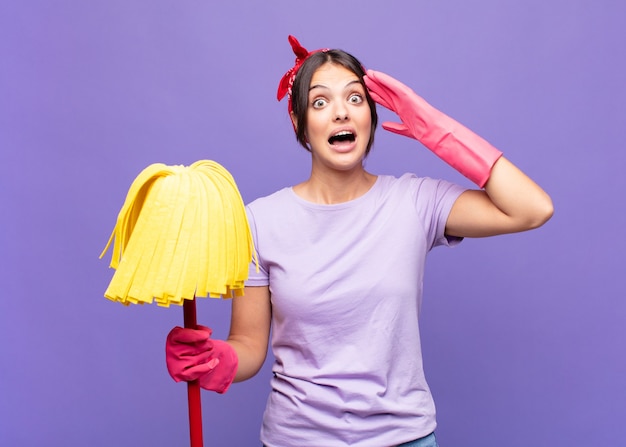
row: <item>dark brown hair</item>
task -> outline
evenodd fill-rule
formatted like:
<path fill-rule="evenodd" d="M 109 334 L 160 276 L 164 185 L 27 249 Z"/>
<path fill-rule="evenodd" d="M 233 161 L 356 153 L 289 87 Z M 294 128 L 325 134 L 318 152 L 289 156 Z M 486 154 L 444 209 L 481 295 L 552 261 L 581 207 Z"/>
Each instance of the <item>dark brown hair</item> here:
<path fill-rule="evenodd" d="M 358 76 L 360 82 L 363 86 L 367 102 L 370 108 L 371 120 L 371 128 L 370 137 L 366 149 L 365 156 L 369 153 L 374 141 L 374 135 L 378 120 L 375 103 L 371 97 L 365 84 L 363 78 L 366 74 L 361 63 L 352 55 L 342 50 L 336 49 L 322 51 L 312 54 L 301 66 L 295 78 L 292 88 L 292 109 L 297 124 L 296 139 L 306 150 L 310 151 L 307 141 L 306 132 L 308 122 L 307 117 L 309 93 L 309 89 L 312 77 L 317 69 L 326 63 L 330 63 L 339 65 L 351 71 Z"/>

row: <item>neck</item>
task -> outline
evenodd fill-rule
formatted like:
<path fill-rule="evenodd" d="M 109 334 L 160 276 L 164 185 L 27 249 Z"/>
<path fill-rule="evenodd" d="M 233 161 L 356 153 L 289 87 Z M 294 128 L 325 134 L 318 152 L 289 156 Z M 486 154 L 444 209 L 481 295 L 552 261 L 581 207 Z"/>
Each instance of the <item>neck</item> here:
<path fill-rule="evenodd" d="M 372 187 L 378 177 L 361 169 L 353 172 L 344 172 L 335 174 L 331 173 L 326 173 L 312 172 L 310 178 L 304 182 L 294 186 L 293 190 L 297 195 L 306 200 L 314 203 L 323 204 L 333 204 L 342 203 L 353 200 L 365 194 Z"/>

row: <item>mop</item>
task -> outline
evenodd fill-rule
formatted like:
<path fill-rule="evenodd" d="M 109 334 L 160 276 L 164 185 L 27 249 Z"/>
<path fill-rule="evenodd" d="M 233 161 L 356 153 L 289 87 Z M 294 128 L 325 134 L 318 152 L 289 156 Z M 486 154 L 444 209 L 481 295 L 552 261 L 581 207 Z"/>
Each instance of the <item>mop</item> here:
<path fill-rule="evenodd" d="M 195 297 L 229 298 L 243 295 L 244 283 L 248 276 L 248 269 L 254 254 L 254 246 L 242 199 L 232 175 L 218 163 L 208 160 L 200 160 L 189 166 L 170 166 L 160 163 L 153 164 L 144 169 L 132 183 L 117 219 L 115 227 L 103 252 L 101 259 L 113 243 L 113 252 L 110 266 L 116 270 L 104 294 L 106 298 L 126 305 L 135 304 L 155 303 L 159 306 L 168 307 L 172 304 L 183 306 L 184 327 L 197 329 Z M 203 447 L 200 387 L 196 380 L 188 383 L 188 401 L 191 447 Z"/>

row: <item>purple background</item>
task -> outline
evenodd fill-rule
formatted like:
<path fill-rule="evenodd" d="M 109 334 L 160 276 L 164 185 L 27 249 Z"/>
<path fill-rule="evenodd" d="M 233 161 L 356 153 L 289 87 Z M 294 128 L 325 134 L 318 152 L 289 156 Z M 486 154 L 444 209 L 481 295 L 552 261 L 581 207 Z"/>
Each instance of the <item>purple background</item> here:
<path fill-rule="evenodd" d="M 626 393 L 624 259 L 626 136 L 626 3 L 619 0 L 415 1 L 379 2 L 370 1 L 260 2 L 228 1 L 16 0 L 0 2 L 0 200 L 2 212 L 0 239 L 2 304 L 0 315 L 0 446 L 182 446 L 188 444 L 185 385 L 171 382 L 164 365 L 164 338 L 171 327 L 182 323 L 182 310 L 143 306 L 124 307 L 102 298 L 113 272 L 108 267 L 110 255 L 98 260 L 132 179 L 150 163 L 183 164 L 206 158 L 220 162 L 234 175 L 246 202 L 306 178 L 309 168 L 308 155 L 296 145 L 284 104 L 274 98 L 278 80 L 294 60 L 286 38 L 292 32 L 307 48 L 340 47 L 352 52 L 368 67 L 385 71 L 406 82 L 433 104 L 488 138 L 551 193 L 557 212 L 548 224 L 535 232 L 465 242 L 456 250 L 437 249 L 431 255 L 422 320 L 426 369 L 438 407 L 441 446 L 626 445 Z M 203 393 L 205 445 L 256 446 L 270 376 L 269 361 L 255 379 L 233 386 L 226 395 Z M 463 178 L 416 143 L 380 130 L 367 167 L 375 173 L 399 174 L 408 171 L 465 183 Z M 227 335 L 230 307 L 227 301 L 205 299 L 199 302 L 199 322 L 213 326 L 217 338 Z"/>

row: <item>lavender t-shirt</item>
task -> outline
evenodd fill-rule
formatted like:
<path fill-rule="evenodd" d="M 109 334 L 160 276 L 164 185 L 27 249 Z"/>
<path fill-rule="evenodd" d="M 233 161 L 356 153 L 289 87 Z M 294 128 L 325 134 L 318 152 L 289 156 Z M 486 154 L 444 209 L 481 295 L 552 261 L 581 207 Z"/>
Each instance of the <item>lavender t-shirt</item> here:
<path fill-rule="evenodd" d="M 459 241 L 444 237 L 445 224 L 453 203 L 463 191 L 461 187 L 447 182 L 406 174 L 401 177 L 380 176 L 367 194 L 349 202 L 331 205 L 314 204 L 299 198 L 290 187 L 248 204 L 247 210 L 260 264 L 260 272 L 251 264 L 248 286 L 270 286 L 272 308 L 272 348 L 276 360 L 273 366 L 272 390 L 267 403 L 261 433 L 261 441 L 268 447 L 392 446 L 429 434 L 436 428 L 435 407 L 423 372 L 418 319 L 422 294 L 424 264 L 427 252 L 436 245 L 451 245 Z"/>

